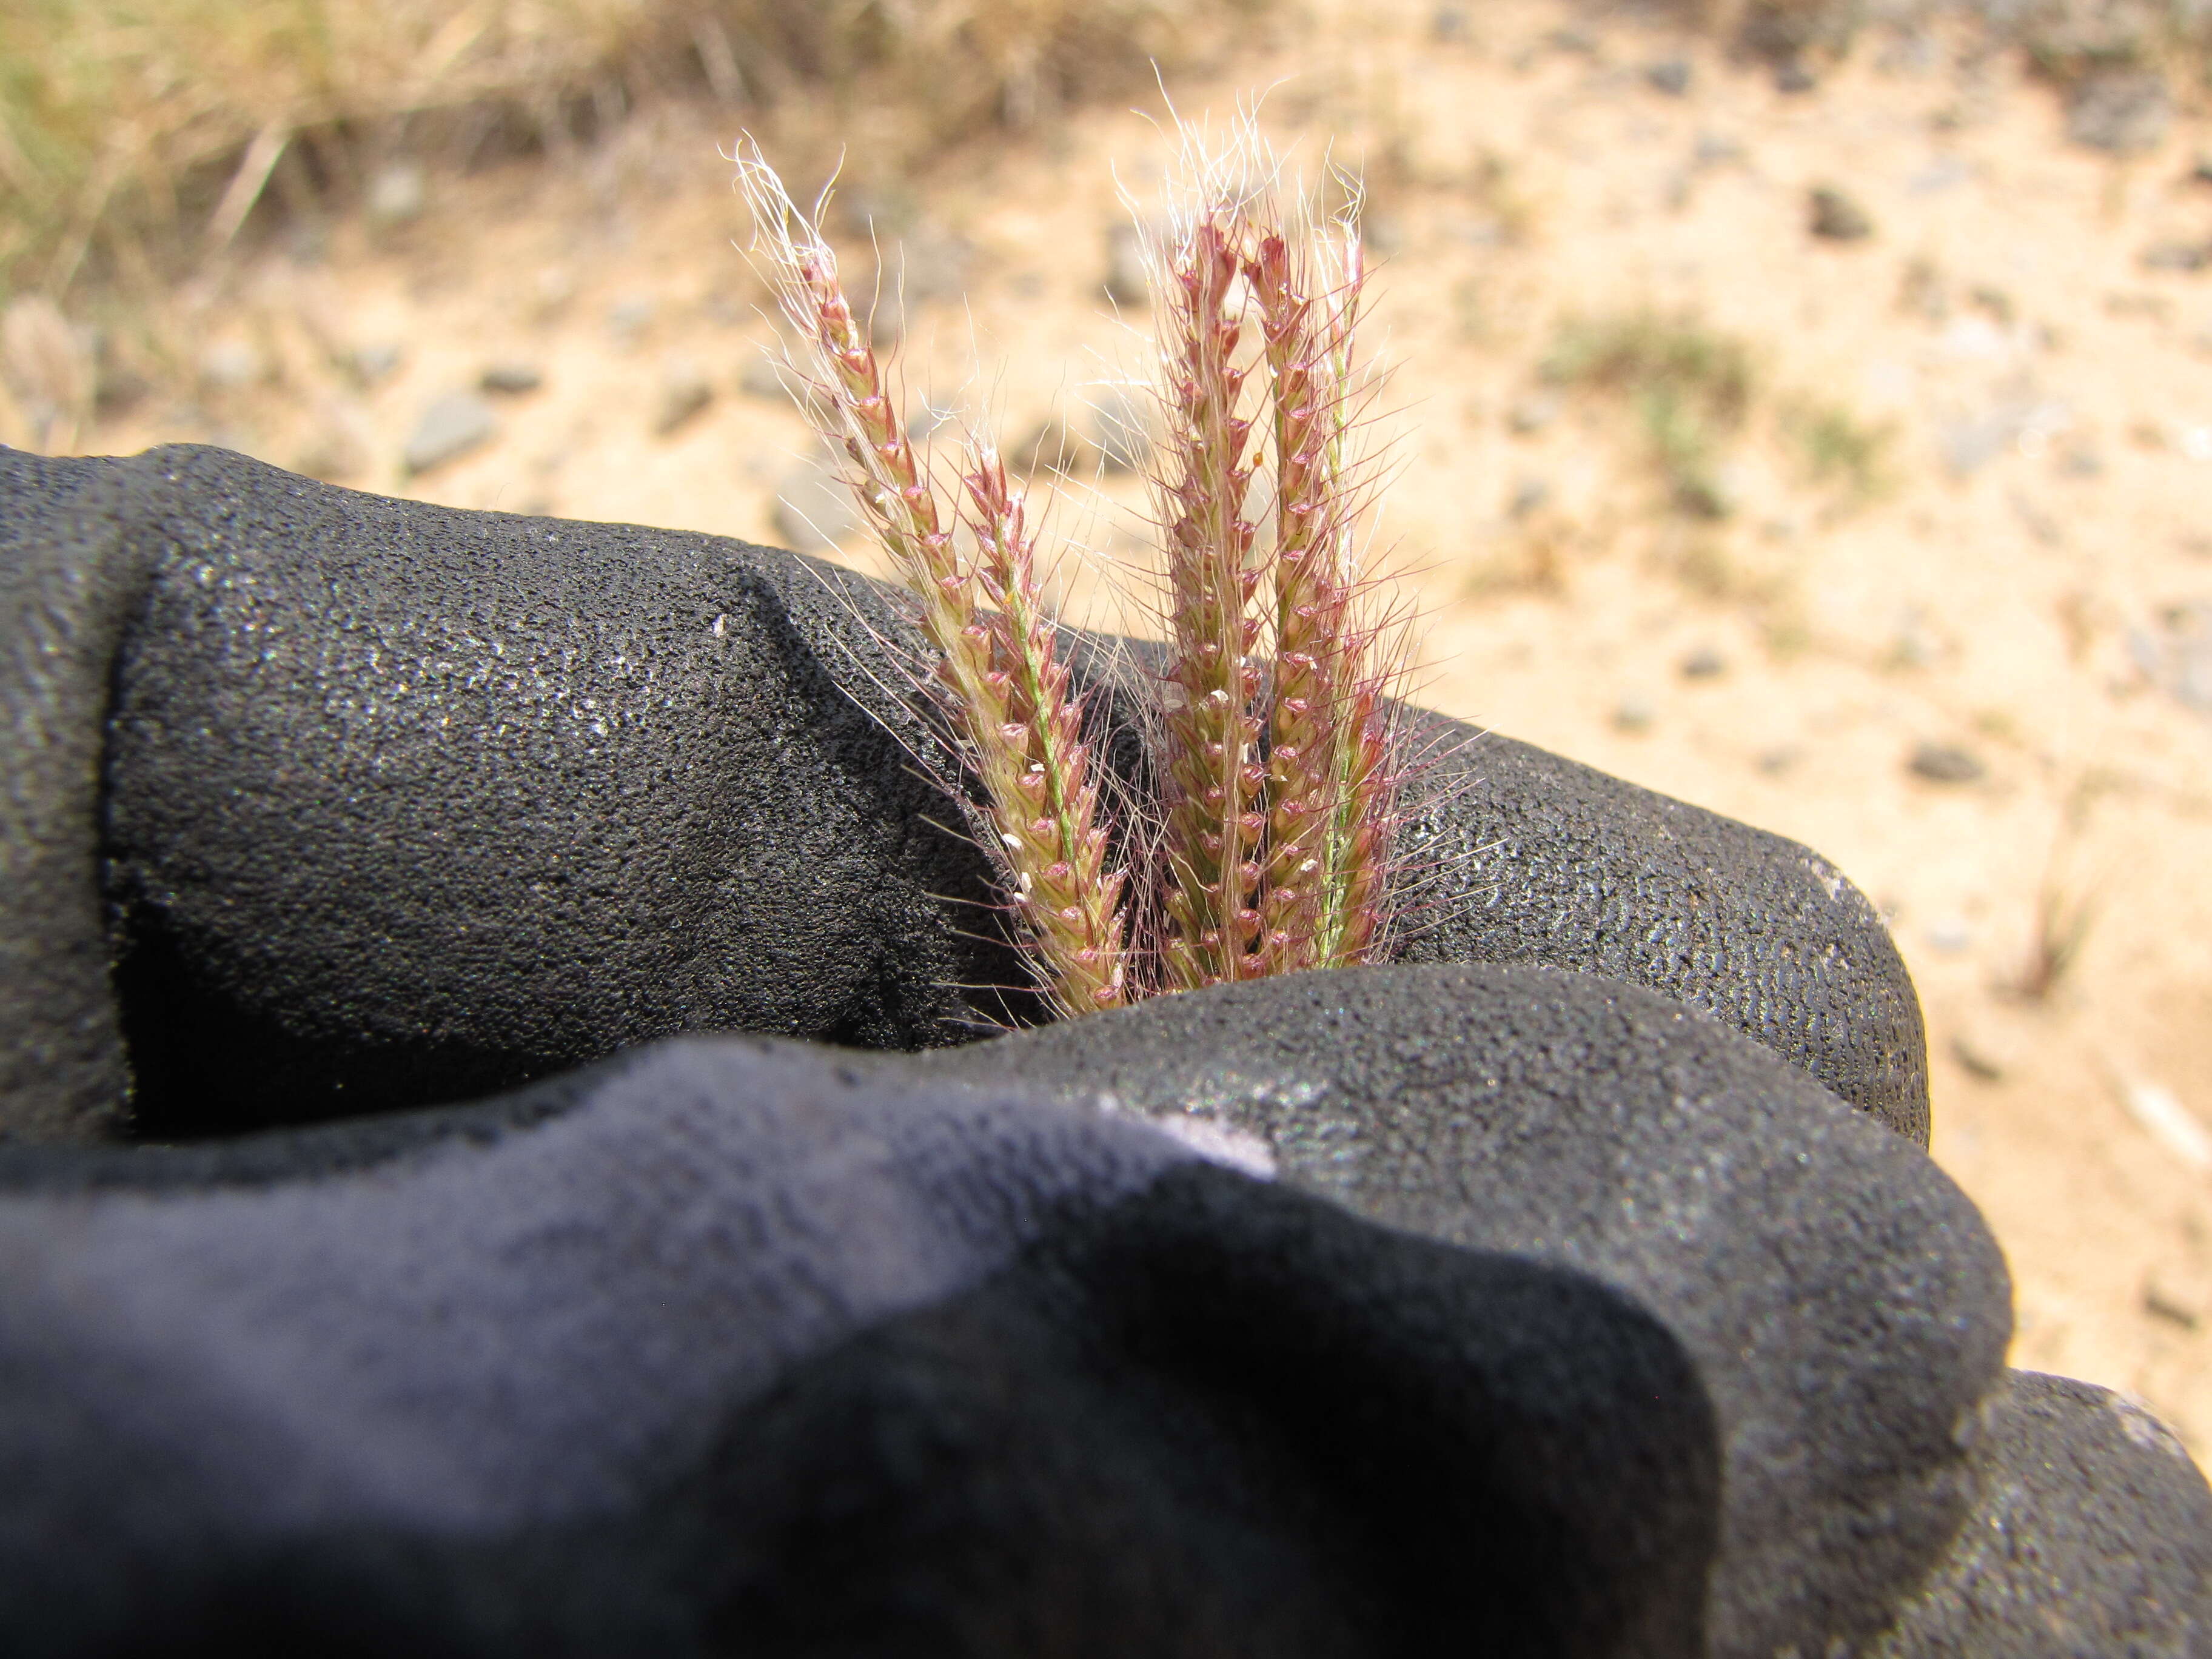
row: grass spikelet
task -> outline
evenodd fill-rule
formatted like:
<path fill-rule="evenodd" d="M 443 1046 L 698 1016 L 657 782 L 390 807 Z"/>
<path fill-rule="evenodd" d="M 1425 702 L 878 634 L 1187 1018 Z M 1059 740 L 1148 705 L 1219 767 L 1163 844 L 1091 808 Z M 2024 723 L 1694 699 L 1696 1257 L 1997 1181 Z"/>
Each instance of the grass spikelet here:
<path fill-rule="evenodd" d="M 1067 671 L 1054 658 L 1054 625 L 1043 605 L 1022 491 L 1012 486 L 1000 456 L 972 440 L 962 481 L 969 501 L 963 515 L 979 548 L 975 579 L 995 612 L 983 623 L 991 635 L 990 715 L 1001 718 L 997 743 L 975 742 L 1010 862 L 1018 874 L 1015 897 L 1042 963 L 1044 987 L 1064 1017 L 1121 1006 L 1126 996 L 1123 928 L 1119 903 L 1126 873 L 1107 868 L 1107 831 L 1098 822 L 1098 794 L 1080 731 L 1081 708 L 1067 694 Z"/>
<path fill-rule="evenodd" d="M 1360 512 L 1347 449 L 1355 401 L 1354 339 L 1364 276 L 1354 199 L 1328 226 L 1315 226 L 1299 198 L 1279 225 L 1258 234 L 1245 270 L 1261 319 L 1272 410 L 1276 486 L 1273 609 L 1274 644 L 1268 770 L 1271 851 L 1267 869 L 1267 948 L 1277 957 L 1274 972 L 1363 962 L 1375 937 L 1380 893 L 1376 861 L 1385 849 L 1389 798 L 1376 690 L 1366 667 L 1375 635 L 1356 623 L 1355 551 Z"/>
<path fill-rule="evenodd" d="M 1035 960 L 1041 989 L 1064 1017 L 1118 1006 L 1125 995 L 1117 872 L 1108 872 L 1078 708 L 1066 696 L 1066 671 L 1055 662 L 1022 501 L 995 453 L 975 446 L 963 477 L 966 519 L 980 552 L 963 560 L 929 477 L 900 420 L 880 362 L 842 288 L 835 254 L 813 219 L 799 212 L 757 148 L 740 146 L 738 179 L 756 223 L 755 247 L 810 361 L 789 365 L 814 425 L 844 457 L 846 478 L 919 606 L 921 625 L 935 653 L 939 700 L 986 792 L 988 848 Z"/>
<path fill-rule="evenodd" d="M 1167 971 L 1181 989 L 1261 975 L 1261 855 L 1266 827 L 1264 771 L 1260 761 L 1258 621 L 1252 603 L 1261 574 L 1252 556 L 1255 527 L 1242 512 L 1253 468 L 1245 455 L 1253 422 L 1238 410 L 1246 372 L 1235 362 L 1241 328 L 1229 313 L 1249 229 L 1235 199 L 1211 188 L 1177 216 L 1161 257 L 1162 349 L 1166 468 L 1161 482 L 1170 647 L 1165 775 L 1172 792 L 1167 814 Z"/>

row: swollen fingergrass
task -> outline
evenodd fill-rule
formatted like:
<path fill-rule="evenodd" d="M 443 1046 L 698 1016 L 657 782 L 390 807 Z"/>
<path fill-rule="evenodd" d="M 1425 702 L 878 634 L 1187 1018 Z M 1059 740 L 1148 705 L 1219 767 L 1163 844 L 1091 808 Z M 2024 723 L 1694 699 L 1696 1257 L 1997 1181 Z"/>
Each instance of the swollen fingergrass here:
<path fill-rule="evenodd" d="M 1170 656 L 1167 776 L 1170 781 L 1165 908 L 1174 928 L 1166 945 L 1170 980 L 1178 989 L 1261 975 L 1259 854 L 1267 824 L 1256 705 L 1262 688 L 1254 598 L 1261 574 L 1251 556 L 1255 527 L 1242 514 L 1253 468 L 1244 457 L 1252 422 L 1237 413 L 1245 373 L 1233 364 L 1240 329 L 1226 314 L 1226 303 L 1241 275 L 1237 222 L 1228 209 L 1209 203 L 1169 248 L 1162 331 L 1169 470 L 1164 483 Z"/>
<path fill-rule="evenodd" d="M 1170 991 L 1373 960 L 1388 945 L 1396 794 L 1384 696 L 1397 671 L 1358 568 L 1364 500 L 1354 444 L 1365 374 L 1353 349 L 1365 281 L 1353 203 L 1324 222 L 1304 192 L 1282 188 L 1279 168 L 1248 118 L 1217 149 L 1188 127 L 1163 232 L 1151 244 L 1162 438 L 1154 453 L 1167 653 L 1159 683 L 1153 763 L 1163 798 L 1113 835 L 1042 591 L 1024 499 L 990 443 L 971 433 L 963 450 L 954 515 L 976 550 L 963 556 L 929 475 L 896 418 L 882 365 L 839 284 L 834 252 L 749 143 L 737 158 L 763 260 L 801 345 L 787 367 L 802 405 L 837 452 L 874 532 L 911 592 L 934 663 L 919 672 L 982 797 L 976 823 L 1042 992 L 1064 1018 Z M 1273 506 L 1264 526 L 1246 514 L 1256 471 L 1273 469 Z M 1157 843 L 1158 856 L 1112 868 L 1109 848 Z"/>
<path fill-rule="evenodd" d="M 990 854 L 1033 951 L 1042 989 L 1064 1016 L 1119 1005 L 1126 978 L 1118 902 L 1123 876 L 1105 867 L 1106 834 L 1096 823 L 1097 799 L 1064 667 L 1055 662 L 1022 497 L 994 452 L 972 447 L 962 482 L 978 556 L 964 560 L 890 395 L 878 359 L 841 286 L 835 254 L 814 222 L 799 214 L 757 149 L 738 153 L 739 176 L 784 311 L 801 341 L 808 366 L 791 365 L 802 403 L 819 431 L 843 453 L 848 482 L 919 606 L 921 627 L 936 654 L 934 690 L 987 795 Z"/>

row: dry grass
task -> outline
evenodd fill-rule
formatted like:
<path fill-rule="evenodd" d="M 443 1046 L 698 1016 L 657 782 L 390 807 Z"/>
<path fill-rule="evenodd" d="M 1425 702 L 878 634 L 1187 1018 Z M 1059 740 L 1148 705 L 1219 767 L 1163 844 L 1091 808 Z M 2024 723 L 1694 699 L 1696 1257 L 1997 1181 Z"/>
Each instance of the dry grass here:
<path fill-rule="evenodd" d="M 0 303 L 30 290 L 64 299 L 90 277 L 158 282 L 233 239 L 266 197 L 293 206 L 326 197 L 357 199 L 374 167 L 398 151 L 463 164 L 489 152 L 567 149 L 657 94 L 702 92 L 746 107 L 756 128 L 780 106 L 896 111 L 907 142 L 922 149 L 991 122 L 1021 126 L 1048 118 L 1057 105 L 1120 89 L 1188 52 L 1215 19 L 1257 11 L 1266 0 L 912 0 L 897 7 L 862 0 L 12 0 L 0 9 Z"/>

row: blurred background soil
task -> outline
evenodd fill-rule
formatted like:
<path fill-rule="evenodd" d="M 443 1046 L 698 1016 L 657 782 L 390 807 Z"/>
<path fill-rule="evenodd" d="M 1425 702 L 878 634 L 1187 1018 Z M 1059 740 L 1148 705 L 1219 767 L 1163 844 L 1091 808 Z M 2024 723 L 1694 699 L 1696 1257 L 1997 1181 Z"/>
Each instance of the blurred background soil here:
<path fill-rule="evenodd" d="M 1144 298 L 1118 186 L 1142 212 L 1167 155 L 1164 109 L 1218 117 L 1263 92 L 1262 124 L 1310 168 L 1331 157 L 1364 173 L 1395 473 L 1379 537 L 1420 602 L 1419 695 L 1445 710 L 1812 844 L 1841 865 L 1889 917 L 1927 1009 L 1939 1159 L 1989 1214 L 2017 1276 L 2017 1363 L 2129 1389 L 2212 1452 L 2212 20 L 2169 5 L 1776 1 L 1639 9 L 1547 0 L 779 3 L 768 0 L 483 0 L 472 5 L 45 0 L 0 19 L 0 441 L 65 453 L 209 441 L 350 486 L 475 507 L 704 529 L 872 562 L 763 356 L 774 341 L 724 155 L 745 128 L 805 192 L 842 164 L 831 221 L 883 341 L 899 340 L 917 415 L 981 418 L 1041 469 L 1078 618 L 1142 629 Z"/>

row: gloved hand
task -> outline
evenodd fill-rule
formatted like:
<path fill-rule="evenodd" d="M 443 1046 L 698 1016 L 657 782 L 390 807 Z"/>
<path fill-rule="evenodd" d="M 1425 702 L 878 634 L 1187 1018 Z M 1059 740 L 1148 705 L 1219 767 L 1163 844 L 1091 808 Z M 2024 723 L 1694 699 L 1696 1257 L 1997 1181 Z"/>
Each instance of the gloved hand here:
<path fill-rule="evenodd" d="M 343 1117 L 346 1123 L 190 1146 L 0 1151 L 0 1632 L 25 1652 L 946 1653 L 1821 1652 L 1895 1626 L 1894 1651 L 2039 1652 L 2101 1632 L 2212 1631 L 2212 1502 L 2188 1459 L 2098 1390 L 2006 1375 L 2003 1267 L 1973 1210 L 1925 1158 L 1924 1058 L 1911 987 L 1865 901 L 1805 849 L 1498 738 L 1458 745 L 1421 781 L 1417 829 L 1437 867 L 1417 965 L 1260 983 L 976 1043 L 972 987 L 1020 975 L 971 925 L 987 874 L 905 751 L 928 739 L 890 696 L 897 615 L 872 584 L 792 556 L 696 535 L 456 512 L 331 489 L 216 451 L 172 449 L 118 463 L 0 456 L 0 617 L 13 744 L 0 819 L 0 1130 L 22 1142 L 192 1139 Z M 886 1054 L 676 1032 L 780 1033 Z"/>

